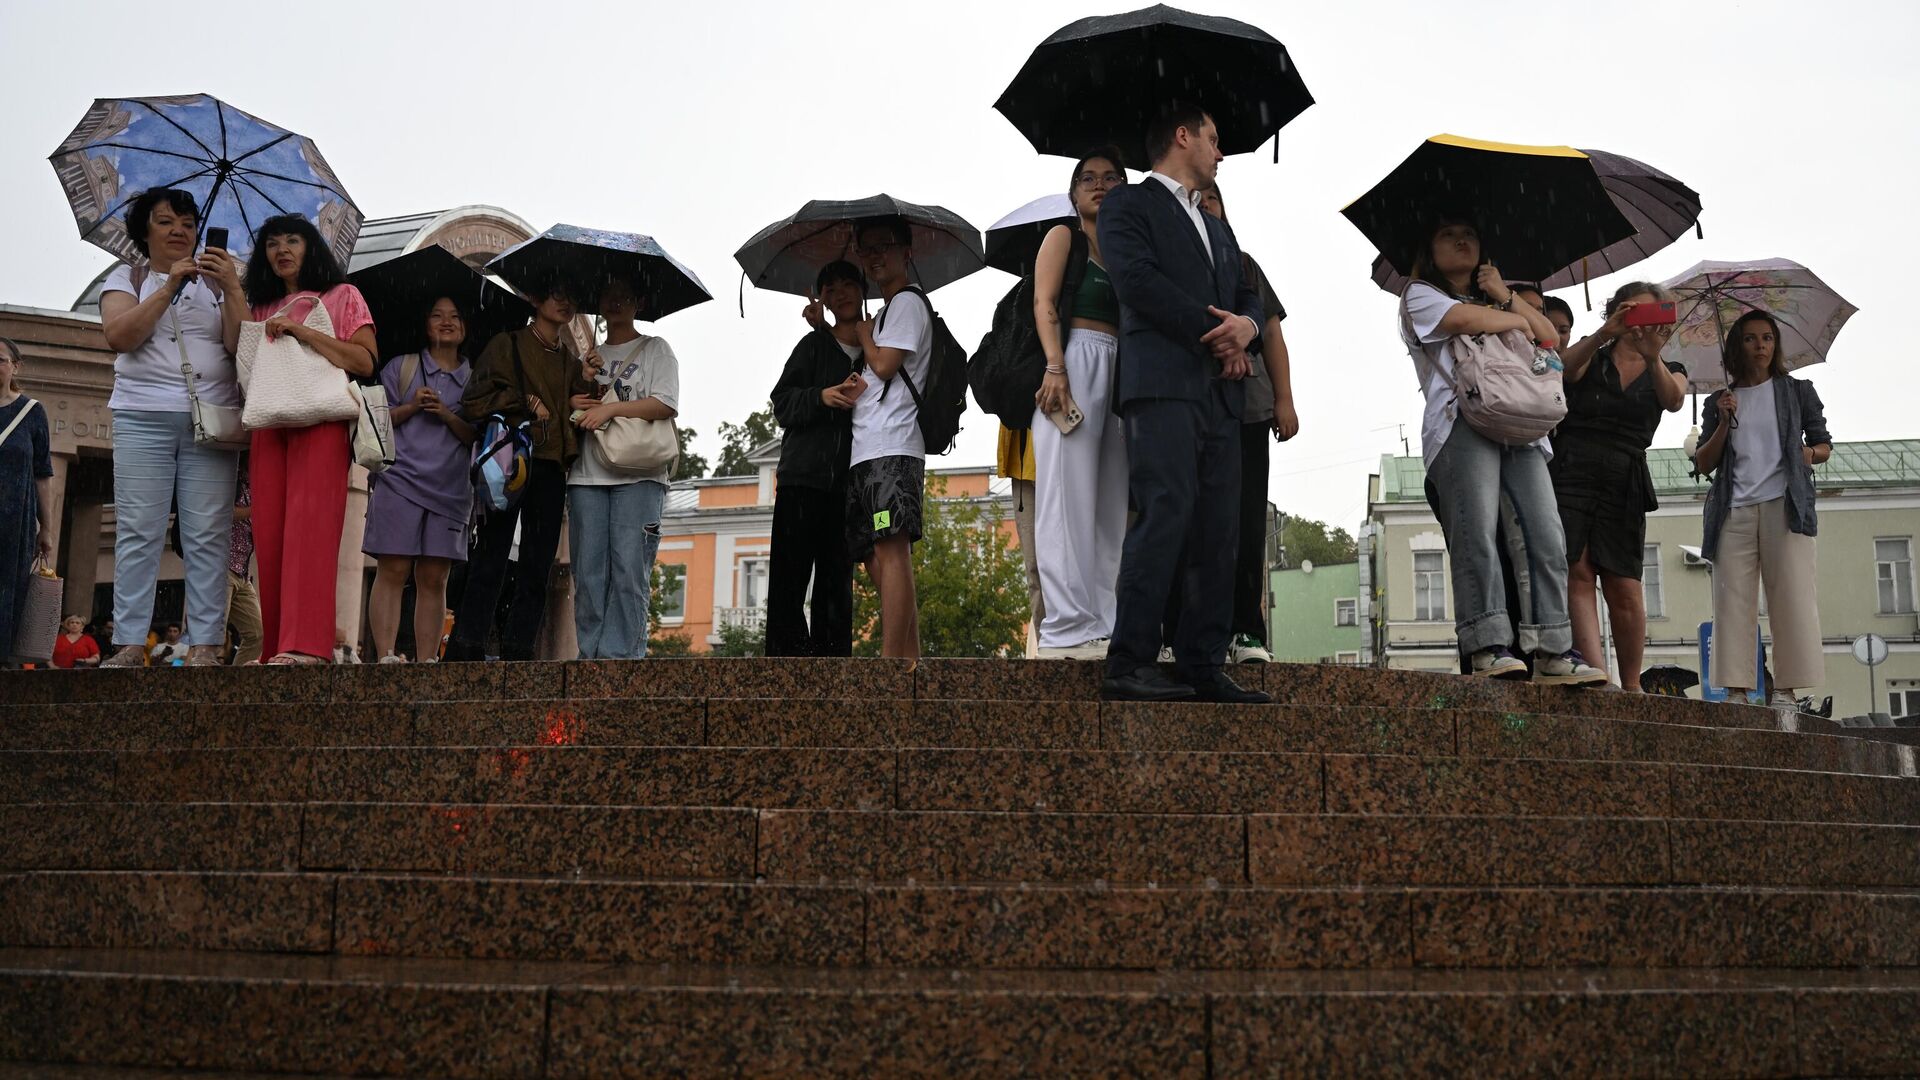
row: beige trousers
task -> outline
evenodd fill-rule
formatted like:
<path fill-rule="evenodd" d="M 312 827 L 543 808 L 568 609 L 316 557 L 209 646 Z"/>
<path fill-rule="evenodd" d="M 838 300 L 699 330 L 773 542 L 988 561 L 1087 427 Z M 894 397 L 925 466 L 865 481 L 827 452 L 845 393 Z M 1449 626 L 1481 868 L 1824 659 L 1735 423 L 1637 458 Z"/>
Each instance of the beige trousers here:
<path fill-rule="evenodd" d="M 262 616 L 258 594 L 253 582 L 229 571 L 230 598 L 226 621 L 232 628 L 235 653 L 232 663 L 236 666 L 259 660 L 261 656 L 264 638 Z"/>
<path fill-rule="evenodd" d="M 1713 571 L 1714 647 L 1712 651 L 1712 684 L 1721 687 L 1757 688 L 1753 641 L 1758 627 L 1758 589 L 1765 588 L 1771 637 L 1769 661 L 1775 687 L 1801 689 L 1821 686 L 1825 676 L 1817 596 L 1816 539 L 1789 531 L 1785 497 L 1756 505 L 1732 509 L 1719 536 Z"/>

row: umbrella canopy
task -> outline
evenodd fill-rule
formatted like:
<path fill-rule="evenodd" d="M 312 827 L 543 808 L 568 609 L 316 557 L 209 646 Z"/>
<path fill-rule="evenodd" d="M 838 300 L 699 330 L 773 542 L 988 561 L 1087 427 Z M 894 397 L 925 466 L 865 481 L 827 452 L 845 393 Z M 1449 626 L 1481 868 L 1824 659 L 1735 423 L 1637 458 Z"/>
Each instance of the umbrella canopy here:
<path fill-rule="evenodd" d="M 363 269 L 348 276 L 363 295 L 376 324 L 382 360 L 412 353 L 426 347 L 425 317 L 432 304 L 443 297 L 451 298 L 460 307 L 467 330 L 461 353 L 475 357 L 496 334 L 525 326 L 533 314 L 533 306 L 477 271 L 437 243 Z"/>
<path fill-rule="evenodd" d="M 985 267 L 980 231 L 954 212 L 938 206 L 922 206 L 883 194 L 857 200 L 810 200 L 796 213 L 761 229 L 734 254 L 746 278 L 757 287 L 804 297 L 810 294 L 820 269 L 834 260 L 853 259 L 856 220 L 894 215 L 905 219 L 911 228 L 912 276 L 928 292 L 966 277 Z M 877 288 L 869 285 L 869 300 L 881 296 Z"/>
<path fill-rule="evenodd" d="M 1782 258 L 1741 262 L 1704 261 L 1665 283 L 1677 296 L 1678 324 L 1664 351 L 1662 358 L 1684 364 L 1689 372 L 1690 390 L 1703 393 L 1728 384 L 1722 361 L 1722 342 L 1736 320 L 1748 310 L 1765 310 L 1779 324 L 1782 340 L 1777 344 L 1788 371 L 1823 362 L 1842 326 L 1858 310 L 1804 266 Z"/>
<path fill-rule="evenodd" d="M 711 299 L 711 295 L 693 272 L 671 256 L 652 238 L 644 235 L 560 224 L 495 256 L 485 267 L 528 296 L 540 291 L 554 278 L 560 279 L 574 298 L 577 311 L 597 315 L 600 296 L 607 284 L 619 278 L 632 284 L 641 302 L 640 318 L 652 321 Z"/>
<path fill-rule="evenodd" d="M 1700 197 L 1689 186 L 1638 160 L 1598 150 L 1587 149 L 1579 151 L 1589 157 L 1610 199 L 1635 230 L 1632 236 L 1580 257 L 1537 283 L 1544 292 L 1565 288 L 1622 270 L 1667 247 L 1689 230 L 1697 230 L 1701 207 Z M 1407 280 L 1383 255 L 1373 263 L 1372 278 L 1383 289 L 1398 296 L 1404 290 Z"/>
<path fill-rule="evenodd" d="M 1641 684 L 1644 691 L 1650 694 L 1669 696 L 1685 696 L 1685 691 L 1700 684 L 1699 675 L 1695 672 L 1675 664 L 1660 664 L 1649 667 L 1641 674 Z"/>
<path fill-rule="evenodd" d="M 1215 118 L 1223 154 L 1253 152 L 1314 101 L 1282 42 L 1248 23 L 1158 5 L 1122 14 L 1085 18 L 1061 28 L 1036 48 L 994 105 L 1042 153 L 1076 157 L 1109 143 L 1119 146 L 1133 168 L 1148 168 L 1144 131 L 1151 120 L 1175 102 L 1201 106 Z"/>
<path fill-rule="evenodd" d="M 1004 216 L 986 230 L 984 249 L 986 265 L 1017 275 L 1023 275 L 1030 270 L 1046 234 L 1056 226 L 1078 227 L 1078 218 L 1069 195 L 1055 194 L 1036 199 Z"/>
<path fill-rule="evenodd" d="M 340 262 L 347 262 L 364 219 L 313 142 L 204 94 L 178 96 L 97 100 L 51 158 L 84 239 L 135 265 L 145 261 L 126 232 L 125 213 L 138 194 L 153 188 L 174 188 L 192 192 L 201 212 L 200 227 L 219 226 L 229 230 L 229 251 L 243 259 L 250 251 L 256 229 L 267 217 L 296 213 L 313 222 Z"/>
<path fill-rule="evenodd" d="M 1387 176 L 1342 212 L 1375 245 L 1389 267 L 1404 280 L 1411 273 L 1411 254 L 1428 238 L 1421 234 L 1438 213 L 1466 213 L 1480 225 L 1483 255 L 1509 279 L 1539 281 L 1588 254 L 1633 236 L 1633 226 L 1615 205 L 1588 155 L 1571 147 L 1504 144 L 1442 134 L 1428 139 Z"/>

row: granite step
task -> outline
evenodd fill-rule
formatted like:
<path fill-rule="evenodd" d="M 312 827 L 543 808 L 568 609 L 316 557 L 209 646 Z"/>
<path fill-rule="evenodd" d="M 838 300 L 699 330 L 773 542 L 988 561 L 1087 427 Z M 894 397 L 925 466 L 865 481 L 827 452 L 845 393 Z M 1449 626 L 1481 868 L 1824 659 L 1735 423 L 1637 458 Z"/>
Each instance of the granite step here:
<path fill-rule="evenodd" d="M 1900 824 L 1920 823 L 1920 778 L 1781 769 L 1544 757 L 1486 757 L 1166 751 L 547 746 L 520 747 L 232 748 L 198 750 L 0 752 L 0 804 L 71 802 L 399 802 L 721 807 L 803 809 L 1188 814 L 1307 813 L 1668 817 Z"/>
<path fill-rule="evenodd" d="M 1025 1077 L 1539 1076 L 1564 1073 L 1571 1062 L 1603 1063 L 1610 1077 L 1882 1075 L 1908 1071 L 1920 1052 L 1920 978 L 1915 972 L 1751 969 L 1722 972 L 1561 969 L 1514 973 L 1452 971 L 1205 973 L 976 972 L 672 967 L 0 949 L 0 1060 L 74 1063 L 24 1075 L 100 1077 L 143 1066 L 230 1073 L 280 1072 L 469 1078 L 646 1076 Z"/>
<path fill-rule="evenodd" d="M 0 946 L 251 951 L 346 955 L 831 967 L 1135 970 L 1395 969 L 1410 968 L 1920 966 L 1920 890 L 1885 888 L 1847 890 L 1742 886 L 1364 887 L 910 884 L 660 881 L 386 874 L 310 874 L 45 871 L 0 875 Z"/>
<path fill-rule="evenodd" d="M 353 746 L 693 746 L 887 749 L 904 748 L 1060 749 L 1320 753 L 1388 753 L 1679 762 L 1911 776 L 1918 770 L 1914 747 L 1834 735 L 1487 710 L 1279 705 L 1250 707 L 1180 704 L 1060 702 L 1038 710 L 1027 702 L 984 700 L 881 702 L 858 700 L 738 698 L 605 698 L 442 701 L 418 704 L 184 704 L 161 710 L 141 705 L 12 706 L 0 710 L 0 750 L 119 750 Z"/>
<path fill-rule="evenodd" d="M 425 803 L 50 803 L 0 805 L 0 870 L 315 871 L 564 875 L 641 879 L 896 882 L 1239 884 L 1318 887 L 1360 885 L 1751 885 L 1920 887 L 1920 827 L 1679 818 L 1304 814 L 1134 814 L 1041 812 L 770 810 L 738 808 Z"/>

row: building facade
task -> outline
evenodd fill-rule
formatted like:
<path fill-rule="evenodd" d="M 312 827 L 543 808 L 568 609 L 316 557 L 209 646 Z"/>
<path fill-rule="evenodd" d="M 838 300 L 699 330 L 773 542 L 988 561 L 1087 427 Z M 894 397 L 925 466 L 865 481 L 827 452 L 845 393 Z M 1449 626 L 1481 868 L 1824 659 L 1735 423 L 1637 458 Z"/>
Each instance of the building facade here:
<path fill-rule="evenodd" d="M 1361 566 L 1358 562 L 1322 565 L 1307 561 L 1297 568 L 1275 569 L 1270 574 L 1269 644 L 1274 661 L 1304 663 L 1369 664 L 1372 658 L 1369 638 L 1360 618 Z"/>
<path fill-rule="evenodd" d="M 1819 537 L 1818 592 L 1827 671 L 1822 686 L 1804 691 L 1835 697 L 1835 717 L 1885 711 L 1896 716 L 1920 714 L 1920 614 L 1916 614 L 1914 547 L 1920 528 L 1920 440 L 1835 443 L 1831 460 L 1816 469 Z M 1361 532 L 1361 555 L 1374 584 L 1362 620 L 1381 666 L 1438 671 L 1458 670 L 1448 558 L 1444 537 L 1424 497 L 1424 470 L 1419 457 L 1385 456 L 1369 483 L 1369 516 Z M 1671 664 L 1700 671 L 1700 627 L 1712 619 L 1711 567 L 1699 554 L 1707 481 L 1689 476 L 1690 462 L 1679 448 L 1650 450 L 1649 465 L 1661 507 L 1648 516 L 1642 573 L 1648 611 L 1646 665 Z M 1889 659 L 1871 673 L 1852 658 L 1851 642 L 1867 632 L 1881 635 L 1889 644 Z M 1761 637 L 1768 633 L 1762 605 Z"/>

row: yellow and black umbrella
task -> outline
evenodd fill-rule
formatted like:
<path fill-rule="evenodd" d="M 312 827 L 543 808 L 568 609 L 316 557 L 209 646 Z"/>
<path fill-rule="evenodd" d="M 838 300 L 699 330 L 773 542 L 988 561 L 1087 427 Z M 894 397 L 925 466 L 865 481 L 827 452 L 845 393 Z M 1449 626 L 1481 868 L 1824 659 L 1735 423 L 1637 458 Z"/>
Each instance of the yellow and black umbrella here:
<path fill-rule="evenodd" d="M 1511 280 L 1540 280 L 1586 255 L 1633 236 L 1636 229 L 1616 207 L 1587 153 L 1570 147 L 1505 144 L 1443 134 L 1425 140 L 1403 163 L 1342 211 L 1402 277 L 1410 275 L 1413 255 L 1429 238 L 1433 222 L 1442 217 L 1463 217 L 1477 224 L 1485 258 Z"/>

